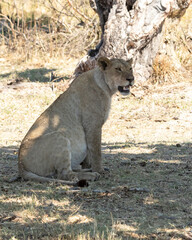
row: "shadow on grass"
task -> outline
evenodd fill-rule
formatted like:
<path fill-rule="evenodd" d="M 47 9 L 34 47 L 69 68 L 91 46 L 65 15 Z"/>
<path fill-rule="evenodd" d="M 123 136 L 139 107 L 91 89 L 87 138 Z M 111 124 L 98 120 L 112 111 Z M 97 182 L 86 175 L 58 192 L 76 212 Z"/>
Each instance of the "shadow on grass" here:
<path fill-rule="evenodd" d="M 49 82 L 50 80 L 50 76 L 51 72 L 55 71 L 56 69 L 38 68 L 34 69 L 26 69 L 25 71 L 17 72 L 18 71 L 11 72 L 4 74 L 0 74 L 0 79 L 5 80 L 10 79 L 8 80 L 17 79 L 22 79 L 27 80 L 33 82 Z"/>
<path fill-rule="evenodd" d="M 151 145 L 144 143 L 135 144 L 131 143 L 117 143 L 113 144 L 103 144 L 103 156 L 105 165 L 110 168 L 110 172 L 101 178 L 98 182 L 90 183 L 90 187 L 86 188 L 81 191 L 72 191 L 63 186 L 56 184 L 44 184 L 29 182 L 17 182 L 10 184 L 1 181 L 0 192 L 1 190 L 0 227 L 1 229 L 0 238 L 7 239 L 14 237 L 21 239 L 76 239 L 81 233 L 87 240 L 91 235 L 91 239 L 169 239 L 174 238 L 191 239 L 192 235 L 192 217 L 191 213 L 192 191 L 192 143 L 184 143 L 180 145 L 155 144 Z M 4 147 L 0 149 L 0 163 L 15 168 L 16 159 L 15 154 L 17 147 L 12 146 L 8 147 Z M 0 170 L 1 175 L 9 175 L 9 169 Z M 136 191 L 130 191 L 132 187 Z M 16 217 L 11 220 L 12 215 Z"/>
<path fill-rule="evenodd" d="M 146 143 L 139 143 L 138 142 L 137 147 L 141 149 L 141 153 L 135 153 L 137 154 L 132 153 L 126 154 L 125 155 L 128 159 L 132 160 L 136 159 L 151 160 L 155 158 L 161 161 L 169 161 L 166 163 L 170 163 L 174 161 L 179 161 L 186 160 L 188 159 L 192 161 L 192 143 L 188 143 L 180 144 L 178 143 L 170 145 L 159 143 L 160 144 L 155 144 L 149 145 Z M 135 143 L 128 142 L 124 143 L 120 143 L 116 142 L 118 143 L 108 144 L 103 143 L 103 149 L 107 148 L 111 150 L 121 151 L 121 149 L 125 149 L 130 150 L 128 149 L 136 145 Z M 144 149 L 148 150 L 148 153 L 143 153 L 142 150 L 146 150 Z M 122 153 L 118 153 L 123 156 L 124 154 Z"/>

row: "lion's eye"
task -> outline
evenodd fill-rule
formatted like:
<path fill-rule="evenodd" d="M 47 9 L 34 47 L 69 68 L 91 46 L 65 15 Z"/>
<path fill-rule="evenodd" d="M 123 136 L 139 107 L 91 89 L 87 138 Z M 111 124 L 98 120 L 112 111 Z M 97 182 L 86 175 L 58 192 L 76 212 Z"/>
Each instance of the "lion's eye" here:
<path fill-rule="evenodd" d="M 121 68 L 118 67 L 114 69 L 118 70 L 117 71 L 121 72 L 122 71 Z"/>

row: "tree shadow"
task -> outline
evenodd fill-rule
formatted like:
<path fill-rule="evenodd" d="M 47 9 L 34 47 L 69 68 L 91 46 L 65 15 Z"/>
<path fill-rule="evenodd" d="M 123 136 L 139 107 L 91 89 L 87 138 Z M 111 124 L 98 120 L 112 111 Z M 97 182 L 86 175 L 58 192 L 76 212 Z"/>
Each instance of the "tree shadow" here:
<path fill-rule="evenodd" d="M 192 143 L 185 143 L 181 144 L 177 143 L 169 145 L 161 143 L 153 144 L 150 145 L 146 142 L 142 142 L 137 144 L 130 142 L 123 143 L 115 142 L 117 143 L 107 144 L 102 144 L 105 153 L 105 149 L 114 150 L 119 151 L 122 149 L 128 149 L 135 145 L 139 148 L 143 149 L 143 150 L 147 149 L 152 151 L 145 153 L 138 153 L 134 154 L 134 153 L 125 154 L 128 158 L 129 159 L 134 161 L 134 159 L 138 159 L 149 160 L 156 158 L 163 160 L 161 161 L 167 160 L 171 161 L 178 160 L 183 161 L 188 159 L 192 160 Z M 118 153 L 123 156 L 124 155 L 123 153 Z"/>
<path fill-rule="evenodd" d="M 3 239 L 7 239 L 14 236 L 21 239 L 40 239 L 47 238 L 52 239 L 62 237 L 65 239 L 77 239 L 77 235 L 84 234 L 93 238 L 100 232 L 100 238 L 106 239 L 110 232 L 122 239 L 140 239 L 144 237 L 148 239 L 153 239 L 186 238 L 191 233 L 188 229 L 192 228 L 191 215 L 192 189 L 192 143 L 172 144 L 173 145 L 161 144 L 133 143 L 116 143 L 102 144 L 104 163 L 110 169 L 110 173 L 104 175 L 98 182 L 90 183 L 90 187 L 80 190 L 68 190 L 63 186 L 56 184 L 44 184 L 29 182 L 18 182 L 10 184 L 4 182 L 3 175 L 10 175 L 10 171 L 17 170 L 16 160 L 15 154 L 18 148 L 17 146 L 4 147 L 0 148 L 0 162 L 9 167 L 8 169 L 0 170 L 2 177 L 0 181 L 1 200 L 0 221 L 0 226 L 2 229 Z M 15 215 L 15 219 L 11 220 L 3 216 L 11 216 L 11 214 Z M 138 151 L 132 150 L 133 145 Z M 21 201 L 26 198 L 29 202 Z M 28 216 L 24 216 L 27 210 Z"/>
<path fill-rule="evenodd" d="M 55 71 L 57 69 L 50 68 L 52 69 L 42 68 L 37 68 L 33 69 L 27 69 L 24 71 L 15 71 L 4 74 L 0 74 L 0 79 L 6 80 L 7 79 L 11 80 L 11 79 L 15 78 L 16 79 L 22 79 L 27 80 L 33 82 L 49 82 L 51 78 L 51 73 Z"/>

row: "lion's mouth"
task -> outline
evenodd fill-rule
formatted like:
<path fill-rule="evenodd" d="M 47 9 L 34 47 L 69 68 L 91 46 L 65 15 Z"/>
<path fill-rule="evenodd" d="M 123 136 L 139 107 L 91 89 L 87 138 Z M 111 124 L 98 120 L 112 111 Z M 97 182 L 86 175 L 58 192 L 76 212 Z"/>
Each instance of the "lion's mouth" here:
<path fill-rule="evenodd" d="M 128 85 L 126 86 L 120 86 L 118 87 L 118 91 L 123 95 L 128 95 L 130 92 L 130 86 Z"/>

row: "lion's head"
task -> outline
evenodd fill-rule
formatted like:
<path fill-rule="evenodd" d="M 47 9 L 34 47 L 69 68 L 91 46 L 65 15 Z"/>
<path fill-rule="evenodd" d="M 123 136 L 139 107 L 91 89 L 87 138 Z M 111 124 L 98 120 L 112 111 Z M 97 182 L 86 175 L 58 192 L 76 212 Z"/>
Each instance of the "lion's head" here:
<path fill-rule="evenodd" d="M 108 58 L 104 57 L 100 57 L 98 60 L 98 64 L 101 70 L 103 71 L 105 78 L 106 83 L 110 89 L 113 95 L 117 90 L 123 95 L 128 95 L 130 92 L 130 87 L 133 86 L 134 82 L 134 78 L 132 68 L 132 59 L 127 61 L 125 61 L 122 59 L 113 59 L 109 60 Z"/>

